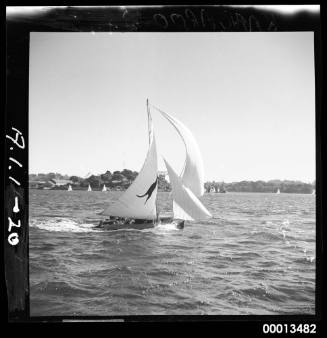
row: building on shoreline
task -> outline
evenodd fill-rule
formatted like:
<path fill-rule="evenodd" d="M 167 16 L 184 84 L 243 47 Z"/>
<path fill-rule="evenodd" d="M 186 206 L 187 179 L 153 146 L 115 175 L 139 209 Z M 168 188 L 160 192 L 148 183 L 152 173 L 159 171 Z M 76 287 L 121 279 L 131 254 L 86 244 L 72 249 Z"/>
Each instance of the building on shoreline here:
<path fill-rule="evenodd" d="M 48 182 L 50 182 L 54 185 L 53 186 L 59 187 L 62 186 L 70 185 L 68 184 L 72 184 L 74 183 L 70 180 L 64 179 L 52 179 Z"/>

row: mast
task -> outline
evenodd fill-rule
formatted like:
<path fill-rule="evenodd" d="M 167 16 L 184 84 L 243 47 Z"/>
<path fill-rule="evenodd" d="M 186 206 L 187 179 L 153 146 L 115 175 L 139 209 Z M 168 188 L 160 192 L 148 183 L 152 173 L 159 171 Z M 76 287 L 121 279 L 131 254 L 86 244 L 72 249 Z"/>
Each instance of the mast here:
<path fill-rule="evenodd" d="M 151 140 L 153 131 L 152 118 L 150 113 L 149 102 L 148 98 L 147 97 L 146 103 L 147 107 L 148 123 L 148 131 L 149 143 L 149 147 L 151 144 Z M 155 203 L 156 207 L 156 221 L 158 224 L 159 219 L 158 202 L 158 188 L 159 182 L 157 181 L 157 194 Z M 157 176 L 157 180 L 158 180 L 158 174 Z"/>
<path fill-rule="evenodd" d="M 148 130 L 149 146 L 151 142 L 151 129 L 152 131 L 151 124 L 151 118 L 150 114 L 149 105 L 148 99 L 147 97 L 146 103 L 147 107 L 148 123 Z"/>

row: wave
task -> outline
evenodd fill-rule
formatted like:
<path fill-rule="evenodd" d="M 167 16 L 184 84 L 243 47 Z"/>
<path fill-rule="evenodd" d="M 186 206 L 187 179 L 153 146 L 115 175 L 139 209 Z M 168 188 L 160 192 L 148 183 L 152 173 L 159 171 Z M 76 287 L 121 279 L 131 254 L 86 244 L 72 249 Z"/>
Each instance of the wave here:
<path fill-rule="evenodd" d="M 74 297 L 79 296 L 84 297 L 89 295 L 90 296 L 93 294 L 92 291 L 87 288 L 83 287 L 80 285 L 69 283 L 64 281 L 42 281 L 37 283 L 33 283 L 31 286 L 31 292 L 37 292 L 46 293 L 52 295 L 58 295 L 70 297 Z"/>
<path fill-rule="evenodd" d="M 303 264 L 308 264 L 312 263 L 315 264 L 316 258 L 315 256 L 309 256 L 305 255 L 304 257 L 300 257 L 295 259 L 294 262 L 294 263 Z"/>
<path fill-rule="evenodd" d="M 249 288 L 244 288 L 239 291 L 242 294 L 251 298 L 255 298 L 256 300 L 273 301 L 278 302 L 282 301 L 284 297 L 283 296 L 280 292 L 269 286 L 264 283 L 261 283 L 255 287 Z"/>
<path fill-rule="evenodd" d="M 252 232 L 251 237 L 253 239 L 261 240 L 276 241 L 280 241 L 282 237 L 279 235 L 274 234 L 270 232 L 263 231 L 260 231 L 256 232 Z"/>

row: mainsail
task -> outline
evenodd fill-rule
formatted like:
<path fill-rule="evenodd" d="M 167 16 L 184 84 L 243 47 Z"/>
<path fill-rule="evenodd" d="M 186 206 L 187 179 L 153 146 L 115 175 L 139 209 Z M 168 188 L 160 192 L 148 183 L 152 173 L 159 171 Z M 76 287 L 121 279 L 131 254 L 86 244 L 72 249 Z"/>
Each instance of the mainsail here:
<path fill-rule="evenodd" d="M 186 151 L 186 158 L 183 170 L 181 174 L 182 181 L 184 186 L 188 188 L 198 197 L 204 195 L 204 171 L 202 158 L 200 150 L 198 145 L 193 135 L 189 129 L 181 122 L 175 118 L 168 114 L 153 106 L 157 110 L 173 125 L 181 137 L 185 145 Z"/>
<path fill-rule="evenodd" d="M 88 190 L 88 191 L 92 191 L 92 189 L 89 183 Z"/>
<path fill-rule="evenodd" d="M 156 219 L 156 201 L 158 181 L 157 180 L 157 152 L 155 138 L 152 128 L 149 124 L 150 140 L 150 145 L 145 162 L 139 174 L 130 186 L 115 203 L 107 208 L 103 213 L 103 215 L 107 215 L 139 219 Z"/>
<path fill-rule="evenodd" d="M 108 191 L 107 190 L 107 189 L 105 185 L 105 183 L 102 190 L 104 192 Z"/>
<path fill-rule="evenodd" d="M 189 188 L 184 185 L 182 180 L 176 173 L 166 160 L 164 160 L 167 168 L 170 181 L 172 186 L 173 204 L 173 208 L 174 218 L 178 219 L 189 220 L 206 219 L 213 217 L 206 208 L 205 208 L 201 202 Z"/>

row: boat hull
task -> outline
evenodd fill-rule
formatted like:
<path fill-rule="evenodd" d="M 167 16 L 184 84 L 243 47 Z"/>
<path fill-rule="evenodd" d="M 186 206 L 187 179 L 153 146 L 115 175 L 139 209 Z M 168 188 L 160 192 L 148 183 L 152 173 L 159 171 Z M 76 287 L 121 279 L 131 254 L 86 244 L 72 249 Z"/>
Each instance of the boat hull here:
<path fill-rule="evenodd" d="M 159 223 L 158 223 L 154 221 L 148 221 L 144 220 L 143 222 L 139 220 L 115 220 L 115 221 L 108 219 L 110 220 L 101 220 L 96 228 L 98 228 L 102 230 L 121 230 L 132 229 L 141 230 L 146 229 L 153 228 L 160 224 L 160 225 L 165 224 L 172 224 L 178 229 L 183 229 L 184 227 L 184 220 L 175 220 L 167 218 L 162 218 L 164 219 L 160 219 Z"/>
<path fill-rule="evenodd" d="M 131 229 L 142 230 L 152 228 L 156 227 L 155 226 L 155 224 L 145 224 L 147 223 L 141 224 L 116 224 L 104 223 L 96 227 L 104 230 L 110 230 L 108 231 L 117 230 L 122 230 Z"/>

